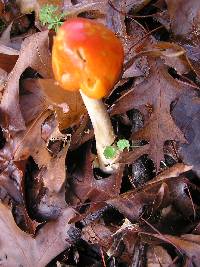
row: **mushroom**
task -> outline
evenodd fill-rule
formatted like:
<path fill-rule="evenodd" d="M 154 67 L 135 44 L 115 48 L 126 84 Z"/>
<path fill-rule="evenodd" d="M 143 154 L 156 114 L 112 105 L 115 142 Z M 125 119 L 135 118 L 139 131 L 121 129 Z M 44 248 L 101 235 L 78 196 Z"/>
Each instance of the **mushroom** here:
<path fill-rule="evenodd" d="M 116 170 L 118 166 L 117 160 L 120 156 L 117 156 L 113 159 L 107 159 L 104 155 L 104 149 L 108 146 L 112 145 L 115 141 L 115 136 L 111 122 L 105 106 L 101 99 L 109 94 L 115 84 L 118 80 L 121 73 L 124 57 L 123 47 L 120 41 L 111 30 L 110 30 L 103 25 L 93 20 L 82 18 L 72 18 L 63 23 L 54 39 L 52 54 L 52 64 L 54 75 L 56 80 L 63 89 L 71 91 L 79 90 L 91 120 L 93 126 L 96 142 L 96 146 L 99 164 L 100 168 L 105 172 L 110 173 Z"/>

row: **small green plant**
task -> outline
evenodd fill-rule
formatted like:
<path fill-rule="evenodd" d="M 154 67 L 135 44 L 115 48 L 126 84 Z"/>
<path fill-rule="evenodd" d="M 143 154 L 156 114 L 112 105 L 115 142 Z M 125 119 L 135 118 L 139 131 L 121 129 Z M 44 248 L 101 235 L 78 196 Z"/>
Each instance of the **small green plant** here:
<path fill-rule="evenodd" d="M 111 159 L 115 157 L 117 153 L 118 150 L 117 147 L 116 147 L 112 145 L 113 146 L 107 146 L 104 151 L 104 155 L 106 159 Z"/>
<path fill-rule="evenodd" d="M 117 143 L 118 150 L 123 151 L 125 149 L 129 150 L 130 148 L 130 144 L 129 140 L 125 139 L 120 139 Z"/>
<path fill-rule="evenodd" d="M 129 150 L 130 148 L 130 142 L 126 139 L 121 139 L 117 141 L 117 143 L 110 146 L 107 146 L 104 150 L 104 155 L 106 159 L 110 159 L 114 158 L 117 154 L 118 151 L 122 152 L 125 149 Z"/>
<path fill-rule="evenodd" d="M 39 18 L 42 24 L 43 25 L 47 25 L 48 27 L 48 29 L 52 29 L 56 31 L 61 26 L 63 22 L 62 23 L 63 18 L 64 20 L 65 14 L 58 14 L 58 7 L 51 4 L 46 4 L 48 5 L 45 5 L 40 9 Z"/>

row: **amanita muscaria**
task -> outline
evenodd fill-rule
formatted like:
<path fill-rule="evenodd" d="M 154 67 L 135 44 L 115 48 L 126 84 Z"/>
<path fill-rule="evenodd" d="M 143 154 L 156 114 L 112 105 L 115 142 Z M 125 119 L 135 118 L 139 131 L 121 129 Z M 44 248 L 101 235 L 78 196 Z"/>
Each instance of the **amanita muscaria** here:
<path fill-rule="evenodd" d="M 54 75 L 56 80 L 63 89 L 71 91 L 80 90 L 81 95 L 90 117 L 93 127 L 96 141 L 96 145 L 99 163 L 101 169 L 107 172 L 112 172 L 116 167 L 117 169 L 116 159 L 106 159 L 103 153 L 106 146 L 112 145 L 115 141 L 115 137 L 109 115 L 108 114 L 106 108 L 101 99 L 109 94 L 115 84 L 118 80 L 121 72 L 124 58 L 124 54 L 122 44 L 112 31 L 107 28 L 102 24 L 98 23 L 93 20 L 82 18 L 74 18 L 66 21 L 59 29 L 54 39 L 52 54 L 52 63 Z"/>

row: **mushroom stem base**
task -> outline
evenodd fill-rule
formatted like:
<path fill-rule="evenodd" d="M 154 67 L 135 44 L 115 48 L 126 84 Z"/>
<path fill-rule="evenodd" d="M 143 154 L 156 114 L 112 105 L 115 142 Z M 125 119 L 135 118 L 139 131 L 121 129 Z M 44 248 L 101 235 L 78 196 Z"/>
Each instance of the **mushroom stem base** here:
<path fill-rule="evenodd" d="M 101 100 L 99 100 L 93 99 L 87 96 L 80 90 L 80 93 L 89 115 L 93 126 L 96 142 L 96 146 L 99 164 L 101 170 L 107 173 L 112 173 L 116 171 L 118 169 L 119 165 L 117 162 L 119 158 L 119 154 L 115 158 L 109 159 L 105 158 L 104 153 L 105 148 L 113 144 L 115 140 L 115 136 L 111 122 L 111 121 L 105 106 Z"/>

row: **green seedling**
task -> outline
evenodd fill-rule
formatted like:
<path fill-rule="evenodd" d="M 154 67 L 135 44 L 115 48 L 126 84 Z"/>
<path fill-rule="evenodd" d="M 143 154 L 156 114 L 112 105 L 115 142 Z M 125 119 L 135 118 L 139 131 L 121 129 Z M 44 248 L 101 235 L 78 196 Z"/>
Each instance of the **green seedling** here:
<path fill-rule="evenodd" d="M 40 20 L 42 25 L 45 26 L 45 25 L 49 28 L 47 29 L 52 29 L 56 31 L 57 31 L 60 26 L 61 26 L 63 22 L 62 23 L 63 18 L 64 20 L 65 14 L 58 14 L 58 7 L 51 4 L 46 4 L 48 5 L 44 5 L 40 10 L 39 17 Z"/>
<path fill-rule="evenodd" d="M 114 144 L 110 146 L 107 146 L 104 151 L 104 154 L 105 158 L 110 159 L 115 158 L 113 157 L 117 157 L 116 156 L 119 151 L 122 152 L 126 149 L 129 150 L 130 148 L 130 142 L 126 139 L 121 139 L 117 141 L 116 145 Z"/>
<path fill-rule="evenodd" d="M 129 140 L 125 139 L 120 139 L 117 143 L 118 150 L 123 151 L 125 149 L 129 150 L 130 148 L 130 144 Z"/>
<path fill-rule="evenodd" d="M 106 159 L 111 159 L 115 157 L 117 153 L 118 150 L 117 147 L 113 146 L 107 146 L 104 151 L 104 155 Z"/>

